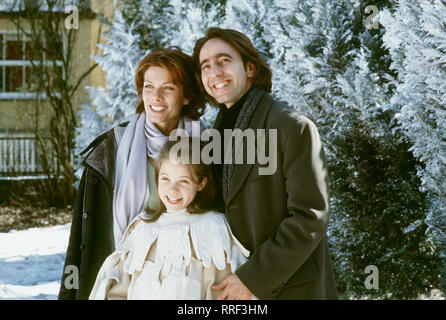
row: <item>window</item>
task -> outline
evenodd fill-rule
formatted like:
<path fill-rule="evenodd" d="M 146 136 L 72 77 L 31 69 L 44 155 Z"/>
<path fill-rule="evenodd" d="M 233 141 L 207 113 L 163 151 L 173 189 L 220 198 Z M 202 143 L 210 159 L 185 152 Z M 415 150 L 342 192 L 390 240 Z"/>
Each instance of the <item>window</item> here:
<path fill-rule="evenodd" d="M 0 100 L 11 99 L 33 99 L 35 96 L 35 91 L 37 84 L 36 76 L 32 73 L 33 69 L 31 61 L 36 65 L 40 63 L 39 54 L 43 54 L 43 49 L 40 53 L 35 49 L 31 41 L 23 38 L 21 39 L 14 33 L 0 33 Z M 60 72 L 64 78 L 62 62 L 59 58 L 56 62 L 56 68 L 59 70 L 49 70 L 49 74 Z M 47 62 L 48 57 L 45 53 L 42 60 L 48 68 L 52 68 L 52 61 Z M 52 82 L 52 79 L 47 80 Z"/>

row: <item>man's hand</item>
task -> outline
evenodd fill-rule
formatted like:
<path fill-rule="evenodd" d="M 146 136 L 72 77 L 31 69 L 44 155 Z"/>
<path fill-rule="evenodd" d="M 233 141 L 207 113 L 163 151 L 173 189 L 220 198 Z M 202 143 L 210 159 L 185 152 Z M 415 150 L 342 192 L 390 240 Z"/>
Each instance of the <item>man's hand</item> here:
<path fill-rule="evenodd" d="M 252 295 L 251 291 L 247 288 L 235 274 L 230 274 L 232 275 L 227 276 L 223 281 L 216 285 L 212 285 L 212 289 L 217 290 L 224 290 L 217 298 L 217 300 L 247 300 L 251 299 Z"/>

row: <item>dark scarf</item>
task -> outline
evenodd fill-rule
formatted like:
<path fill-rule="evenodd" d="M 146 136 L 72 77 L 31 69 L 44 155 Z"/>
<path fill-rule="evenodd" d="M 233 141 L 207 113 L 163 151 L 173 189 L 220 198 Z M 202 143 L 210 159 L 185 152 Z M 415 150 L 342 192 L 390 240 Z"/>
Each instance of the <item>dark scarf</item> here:
<path fill-rule="evenodd" d="M 253 87 L 247 92 L 245 100 L 241 108 L 236 121 L 233 129 L 239 129 L 243 131 L 248 128 L 248 125 L 255 111 L 257 106 L 265 92 L 264 90 L 256 87 Z M 231 140 L 232 146 L 232 162 L 227 164 L 222 163 L 223 169 L 222 174 L 223 198 L 226 203 L 229 193 L 229 189 L 231 181 L 235 167 L 235 155 L 236 155 L 234 143 L 234 139 Z M 219 130 L 222 125 L 223 119 L 223 111 L 221 110 L 218 114 L 214 124 L 215 129 Z M 224 150 L 224 155 L 223 159 L 227 157 L 226 154 L 226 150 Z M 224 138 L 224 135 L 221 137 Z"/>

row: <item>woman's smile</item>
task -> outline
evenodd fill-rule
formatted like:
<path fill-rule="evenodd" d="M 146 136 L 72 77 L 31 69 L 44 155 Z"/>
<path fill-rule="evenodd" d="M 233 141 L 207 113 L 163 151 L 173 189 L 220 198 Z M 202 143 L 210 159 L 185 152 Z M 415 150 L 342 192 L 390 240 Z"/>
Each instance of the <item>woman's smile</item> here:
<path fill-rule="evenodd" d="M 144 84 L 142 93 L 142 97 L 144 102 L 146 114 L 152 123 L 165 135 L 169 135 L 172 130 L 177 127 L 183 106 L 188 104 L 190 100 L 184 97 L 182 85 L 174 83 L 168 70 L 164 68 L 155 66 L 151 66 L 146 71 L 144 75 Z"/>

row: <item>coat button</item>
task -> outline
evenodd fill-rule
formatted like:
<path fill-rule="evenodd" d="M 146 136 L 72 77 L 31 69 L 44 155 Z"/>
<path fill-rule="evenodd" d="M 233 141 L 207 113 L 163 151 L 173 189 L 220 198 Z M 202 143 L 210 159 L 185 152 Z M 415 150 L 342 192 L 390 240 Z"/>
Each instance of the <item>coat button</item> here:
<path fill-rule="evenodd" d="M 85 244 L 81 244 L 80 246 L 80 250 L 83 251 L 85 248 Z"/>
<path fill-rule="evenodd" d="M 85 220 L 88 218 L 88 214 L 85 212 L 83 212 L 82 218 Z"/>

